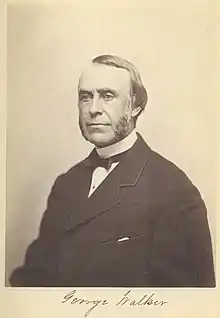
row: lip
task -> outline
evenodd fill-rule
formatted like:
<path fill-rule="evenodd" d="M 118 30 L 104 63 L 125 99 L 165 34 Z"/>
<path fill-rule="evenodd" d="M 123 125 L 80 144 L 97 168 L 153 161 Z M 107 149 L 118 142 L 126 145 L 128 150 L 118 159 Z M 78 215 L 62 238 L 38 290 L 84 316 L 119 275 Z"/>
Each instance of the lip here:
<path fill-rule="evenodd" d="M 108 126 L 109 126 L 109 124 L 99 123 L 88 123 L 87 125 L 91 127 L 95 126 L 94 127 Z"/>

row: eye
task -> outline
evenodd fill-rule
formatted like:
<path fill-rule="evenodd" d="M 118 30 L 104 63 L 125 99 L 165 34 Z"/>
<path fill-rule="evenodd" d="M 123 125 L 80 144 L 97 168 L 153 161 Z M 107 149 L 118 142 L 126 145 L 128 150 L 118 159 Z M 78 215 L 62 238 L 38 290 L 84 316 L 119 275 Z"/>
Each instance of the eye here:
<path fill-rule="evenodd" d="M 80 96 L 80 101 L 86 102 L 90 100 L 92 97 L 90 94 L 86 93 L 85 93 L 81 95 Z"/>
<path fill-rule="evenodd" d="M 114 97 L 114 95 L 113 94 L 108 92 L 109 93 L 104 93 L 103 96 L 102 96 L 105 101 L 111 101 Z"/>

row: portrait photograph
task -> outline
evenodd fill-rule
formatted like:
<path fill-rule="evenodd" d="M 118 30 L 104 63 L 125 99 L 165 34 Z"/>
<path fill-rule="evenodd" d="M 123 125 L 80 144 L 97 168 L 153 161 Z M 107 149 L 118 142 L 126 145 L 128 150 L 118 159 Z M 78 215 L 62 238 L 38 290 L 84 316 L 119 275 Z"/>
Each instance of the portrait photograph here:
<path fill-rule="evenodd" d="M 6 147 L 5 258 L 5 286 L 7 290 L 34 288 L 65 288 L 63 306 L 72 300 L 77 302 L 79 291 L 86 289 L 125 291 L 120 294 L 127 304 L 132 301 L 133 291 L 142 292 L 142 300 L 135 300 L 133 304 L 164 306 L 167 301 L 158 300 L 153 290 L 208 289 L 213 293 L 216 288 L 217 197 L 216 178 L 217 169 L 216 144 L 217 127 L 215 49 L 216 41 L 213 20 L 214 12 L 208 1 L 186 3 L 178 6 L 172 1 L 167 1 L 169 5 L 143 4 L 103 4 L 94 2 L 89 4 L 7 4 L 7 98 Z M 107 305 L 107 300 L 103 300 L 102 306 Z M 118 297 L 117 305 L 122 304 Z"/>

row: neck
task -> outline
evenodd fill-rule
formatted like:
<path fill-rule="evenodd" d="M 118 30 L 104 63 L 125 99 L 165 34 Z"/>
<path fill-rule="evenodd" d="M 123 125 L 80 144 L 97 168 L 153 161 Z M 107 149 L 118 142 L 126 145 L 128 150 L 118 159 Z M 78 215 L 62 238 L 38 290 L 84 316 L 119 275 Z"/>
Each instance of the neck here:
<path fill-rule="evenodd" d="M 118 142 L 108 146 L 101 148 L 96 148 L 96 150 L 99 156 L 103 158 L 107 158 L 112 156 L 123 152 L 131 148 L 135 142 L 137 138 L 136 129 L 132 130 L 130 134 L 128 135 L 123 139 Z"/>

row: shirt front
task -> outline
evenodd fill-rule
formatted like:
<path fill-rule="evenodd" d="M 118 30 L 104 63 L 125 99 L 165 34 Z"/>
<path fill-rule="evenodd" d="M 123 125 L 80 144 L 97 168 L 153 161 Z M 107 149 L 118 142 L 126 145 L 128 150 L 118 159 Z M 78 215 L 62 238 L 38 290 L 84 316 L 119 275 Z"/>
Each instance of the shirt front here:
<path fill-rule="evenodd" d="M 132 147 L 137 139 L 137 135 L 135 130 L 134 129 L 131 133 L 122 140 L 116 143 L 106 147 L 100 148 L 96 148 L 96 150 L 98 154 L 101 158 L 108 158 L 116 155 L 126 151 Z M 106 169 L 103 167 L 97 167 L 93 172 L 90 188 L 88 196 L 89 198 L 92 194 L 98 187 L 115 168 L 119 163 L 120 162 L 115 162 L 111 165 L 110 169 Z"/>

